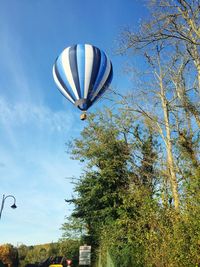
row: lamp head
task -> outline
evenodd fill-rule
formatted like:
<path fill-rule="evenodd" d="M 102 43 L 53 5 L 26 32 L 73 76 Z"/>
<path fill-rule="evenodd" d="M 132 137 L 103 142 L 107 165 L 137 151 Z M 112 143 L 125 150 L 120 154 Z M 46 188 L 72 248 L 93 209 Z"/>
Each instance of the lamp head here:
<path fill-rule="evenodd" d="M 17 207 L 15 203 L 12 205 L 11 206 L 12 209 L 16 209 Z"/>

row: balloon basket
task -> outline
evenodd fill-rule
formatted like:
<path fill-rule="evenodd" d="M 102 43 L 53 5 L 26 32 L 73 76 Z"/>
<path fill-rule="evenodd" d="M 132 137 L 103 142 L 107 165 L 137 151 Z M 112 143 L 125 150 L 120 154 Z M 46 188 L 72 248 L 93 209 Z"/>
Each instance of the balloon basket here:
<path fill-rule="evenodd" d="M 85 120 L 87 118 L 87 114 L 86 113 L 82 113 L 80 116 L 81 121 L 82 120 Z"/>

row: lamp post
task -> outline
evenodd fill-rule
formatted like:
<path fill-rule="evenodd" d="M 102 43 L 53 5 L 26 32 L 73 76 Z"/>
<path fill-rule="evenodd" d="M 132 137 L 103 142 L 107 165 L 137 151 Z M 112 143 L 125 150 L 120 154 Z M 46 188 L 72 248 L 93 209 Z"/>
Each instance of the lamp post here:
<path fill-rule="evenodd" d="M 11 198 L 13 198 L 14 202 L 11 206 L 12 209 L 16 209 L 17 208 L 16 203 L 16 198 L 12 195 L 6 195 L 8 196 L 3 195 L 1 206 L 0 213 L 0 220 L 1 218 L 2 212 L 4 207 L 5 201 L 6 199 L 10 197 Z"/>

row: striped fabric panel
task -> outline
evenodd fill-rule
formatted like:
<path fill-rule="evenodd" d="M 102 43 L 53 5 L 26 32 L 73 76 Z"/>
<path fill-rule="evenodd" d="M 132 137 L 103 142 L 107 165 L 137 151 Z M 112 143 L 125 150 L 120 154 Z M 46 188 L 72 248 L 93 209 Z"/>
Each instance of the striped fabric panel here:
<path fill-rule="evenodd" d="M 112 80 L 113 76 L 113 68 L 111 63 L 111 69 L 108 77 L 105 83 L 97 95 L 93 98 L 92 103 L 93 104 L 101 98 L 101 97 L 108 88 Z"/>
<path fill-rule="evenodd" d="M 89 97 L 90 101 L 91 101 L 94 96 L 95 93 L 101 82 L 102 78 L 103 78 L 107 63 L 107 59 L 105 53 L 101 51 L 100 52 L 100 57 L 99 68 L 96 78 L 93 88 Z"/>
<path fill-rule="evenodd" d="M 76 100 L 76 96 L 74 95 L 73 90 L 72 90 L 67 78 L 66 77 L 65 71 L 63 67 L 62 56 L 58 57 L 56 61 L 54 67 L 55 65 L 55 74 L 57 78 L 57 79 L 65 90 L 66 92 L 73 100 L 74 101 Z"/>
<path fill-rule="evenodd" d="M 93 61 L 92 71 L 91 75 L 89 88 L 88 97 L 86 98 L 90 99 L 93 94 L 95 90 L 95 84 L 97 79 L 101 64 L 101 53 L 99 49 L 95 47 L 93 47 L 93 56 L 94 54 Z"/>
<path fill-rule="evenodd" d="M 80 88 L 81 98 L 84 98 L 84 87 L 85 71 L 85 45 L 78 44 L 77 47 L 77 61 L 78 73 Z"/>
<path fill-rule="evenodd" d="M 94 54 L 93 47 L 90 45 L 86 44 L 85 47 L 85 74 L 84 91 L 84 97 L 86 100 L 88 95 L 90 82 L 92 71 L 94 57 Z"/>
<path fill-rule="evenodd" d="M 61 57 L 62 65 L 64 70 L 65 76 L 68 81 L 68 83 L 69 83 L 72 90 L 77 100 L 78 98 L 79 100 L 79 97 L 77 89 L 75 85 L 74 79 L 73 77 L 73 73 L 71 69 L 70 61 L 69 50 L 70 52 L 70 48 L 71 47 L 67 48 L 62 52 Z"/>
<path fill-rule="evenodd" d="M 106 82 L 108 78 L 112 68 L 111 63 L 107 56 L 106 57 L 106 61 L 105 65 L 103 65 L 101 72 L 101 79 L 99 84 L 98 85 L 98 86 L 95 91 L 93 97 L 92 95 L 91 101 L 93 101 L 100 92 L 101 90 L 104 86 L 105 84 L 106 86 Z"/>
<path fill-rule="evenodd" d="M 70 47 L 69 50 L 69 58 L 68 58 L 69 60 L 70 68 L 74 83 L 77 93 L 78 97 L 76 98 L 79 99 L 81 98 L 80 85 L 79 80 L 79 76 L 77 62 L 77 45 Z"/>
<path fill-rule="evenodd" d="M 75 103 L 75 102 L 67 92 L 58 79 L 55 71 L 55 66 L 54 64 L 53 71 L 53 76 L 54 80 L 60 91 L 63 95 L 73 103 Z"/>

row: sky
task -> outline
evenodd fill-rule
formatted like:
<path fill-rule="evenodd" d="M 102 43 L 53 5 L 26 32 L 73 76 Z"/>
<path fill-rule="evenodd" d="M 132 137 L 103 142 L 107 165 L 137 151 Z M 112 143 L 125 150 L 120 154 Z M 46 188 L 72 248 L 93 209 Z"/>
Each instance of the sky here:
<path fill-rule="evenodd" d="M 22 244 L 31 245 L 55 242 L 60 238 L 62 233 L 60 227 L 65 220 L 65 216 L 69 216 L 73 208 L 63 201 L 73 195 L 73 187 L 68 177 L 79 177 L 83 169 L 79 162 L 70 159 L 70 155 L 66 153 L 66 143 L 74 137 L 78 138 L 85 124 L 79 120 L 80 112 L 58 92 L 52 77 L 52 67 L 56 58 L 64 48 L 77 43 L 87 43 L 92 44 L 104 50 L 109 56 L 113 64 L 114 74 L 112 85 L 121 91 L 127 82 L 123 74 L 122 67 L 123 58 L 116 55 L 115 51 L 118 37 L 123 28 L 129 26 L 136 28 L 147 13 L 142 1 L 132 0 L 17 0 L 0 0 L 1 7 L 0 12 L 0 206 L 3 195 L 15 195 L 17 208 L 14 210 L 9 207 L 13 204 L 13 200 L 10 196 L 6 199 L 0 222 L 0 244 L 10 243 L 16 246 Z M 102 104 L 103 100 L 90 109 L 93 113 L 97 110 Z"/>

